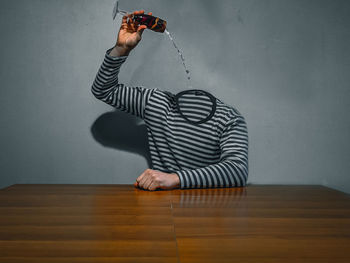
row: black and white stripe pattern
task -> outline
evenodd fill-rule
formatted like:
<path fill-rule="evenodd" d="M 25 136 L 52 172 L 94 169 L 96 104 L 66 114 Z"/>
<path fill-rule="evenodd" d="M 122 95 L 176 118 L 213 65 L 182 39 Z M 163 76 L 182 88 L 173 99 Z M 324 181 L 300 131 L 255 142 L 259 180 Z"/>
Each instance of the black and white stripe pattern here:
<path fill-rule="evenodd" d="M 125 62 L 127 56 L 115 57 L 108 55 L 112 49 L 108 49 L 92 86 L 91 91 L 96 98 L 118 109 L 142 118 L 147 126 L 150 150 L 153 169 L 169 173 L 177 173 L 180 180 L 180 188 L 200 188 L 233 187 L 245 186 L 248 178 L 248 136 L 246 123 L 244 117 L 233 107 L 217 99 L 217 107 L 213 118 L 207 122 L 196 125 L 186 122 L 177 110 L 174 95 L 170 92 L 161 90 L 157 88 L 135 87 L 129 87 L 118 82 L 118 76 L 121 65 Z"/>

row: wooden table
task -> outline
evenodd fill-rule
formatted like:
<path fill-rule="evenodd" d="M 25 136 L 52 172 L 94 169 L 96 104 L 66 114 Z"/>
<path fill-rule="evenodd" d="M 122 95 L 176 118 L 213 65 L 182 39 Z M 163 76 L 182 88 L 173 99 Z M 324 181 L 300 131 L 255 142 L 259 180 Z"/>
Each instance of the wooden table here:
<path fill-rule="evenodd" d="M 21 185 L 17 184 L 0 190 L 0 262 L 131 262 L 259 262 L 350 262 L 350 195 L 326 187 L 314 185 L 249 185 L 243 188 L 231 188 L 147 191 L 135 188 L 131 185 Z"/>

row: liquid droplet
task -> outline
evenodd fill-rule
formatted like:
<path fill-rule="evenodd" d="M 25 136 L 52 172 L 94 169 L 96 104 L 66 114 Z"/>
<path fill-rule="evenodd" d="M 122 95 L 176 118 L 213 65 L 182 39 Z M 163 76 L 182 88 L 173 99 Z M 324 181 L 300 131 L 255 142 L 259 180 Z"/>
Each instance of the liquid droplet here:
<path fill-rule="evenodd" d="M 190 73 L 190 72 L 187 67 L 185 61 L 184 57 L 182 53 L 178 47 L 177 46 L 172 36 L 168 30 L 166 28 L 164 32 L 168 35 L 168 36 L 171 41 L 172 41 L 173 45 L 177 51 L 179 56 L 180 56 L 180 58 L 185 69 L 186 74 L 187 76 L 187 80 L 189 81 L 191 80 Z M 188 87 L 191 87 L 191 85 L 192 84 L 188 83 Z"/>

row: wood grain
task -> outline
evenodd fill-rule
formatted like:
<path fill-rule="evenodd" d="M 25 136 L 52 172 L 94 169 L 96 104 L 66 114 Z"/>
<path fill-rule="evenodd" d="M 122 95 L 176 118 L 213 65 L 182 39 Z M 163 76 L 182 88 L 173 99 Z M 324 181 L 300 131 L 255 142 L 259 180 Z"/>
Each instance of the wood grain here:
<path fill-rule="evenodd" d="M 240 188 L 195 189 L 163 191 L 147 191 L 138 189 L 131 185 L 14 185 L 0 190 L 0 262 L 241 262 L 350 262 L 350 195 L 326 187 L 315 185 L 250 185 Z"/>
<path fill-rule="evenodd" d="M 86 185 L 14 185 L 0 191 L 0 262 L 177 262 L 178 260 L 173 220 L 171 209 L 171 196 L 164 191 L 153 192 L 136 189 L 132 186 L 120 185 L 113 186 L 101 185 L 96 186 Z"/>
<path fill-rule="evenodd" d="M 193 189 L 183 194 L 179 191 L 173 192 L 173 212 L 180 262 L 346 262 L 350 257 L 347 252 L 350 248 L 350 199 L 348 195 L 319 186 L 269 186 L 249 186 L 244 189 L 233 188 L 215 192 L 208 196 L 203 190 Z"/>

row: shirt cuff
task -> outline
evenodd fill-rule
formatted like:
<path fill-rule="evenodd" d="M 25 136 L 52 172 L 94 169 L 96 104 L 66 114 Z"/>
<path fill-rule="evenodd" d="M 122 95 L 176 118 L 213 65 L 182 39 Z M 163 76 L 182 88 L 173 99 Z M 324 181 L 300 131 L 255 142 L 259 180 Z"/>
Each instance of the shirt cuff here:
<path fill-rule="evenodd" d="M 121 61 L 122 60 L 124 62 L 126 60 L 128 56 L 111 56 L 110 53 L 113 48 L 114 47 L 110 48 L 106 51 L 105 57 L 106 57 L 111 60 L 117 61 Z"/>
<path fill-rule="evenodd" d="M 187 187 L 186 184 L 185 178 L 186 176 L 186 172 L 183 170 L 179 171 L 175 171 L 175 172 L 178 176 L 180 181 L 180 189 L 183 189 Z"/>

